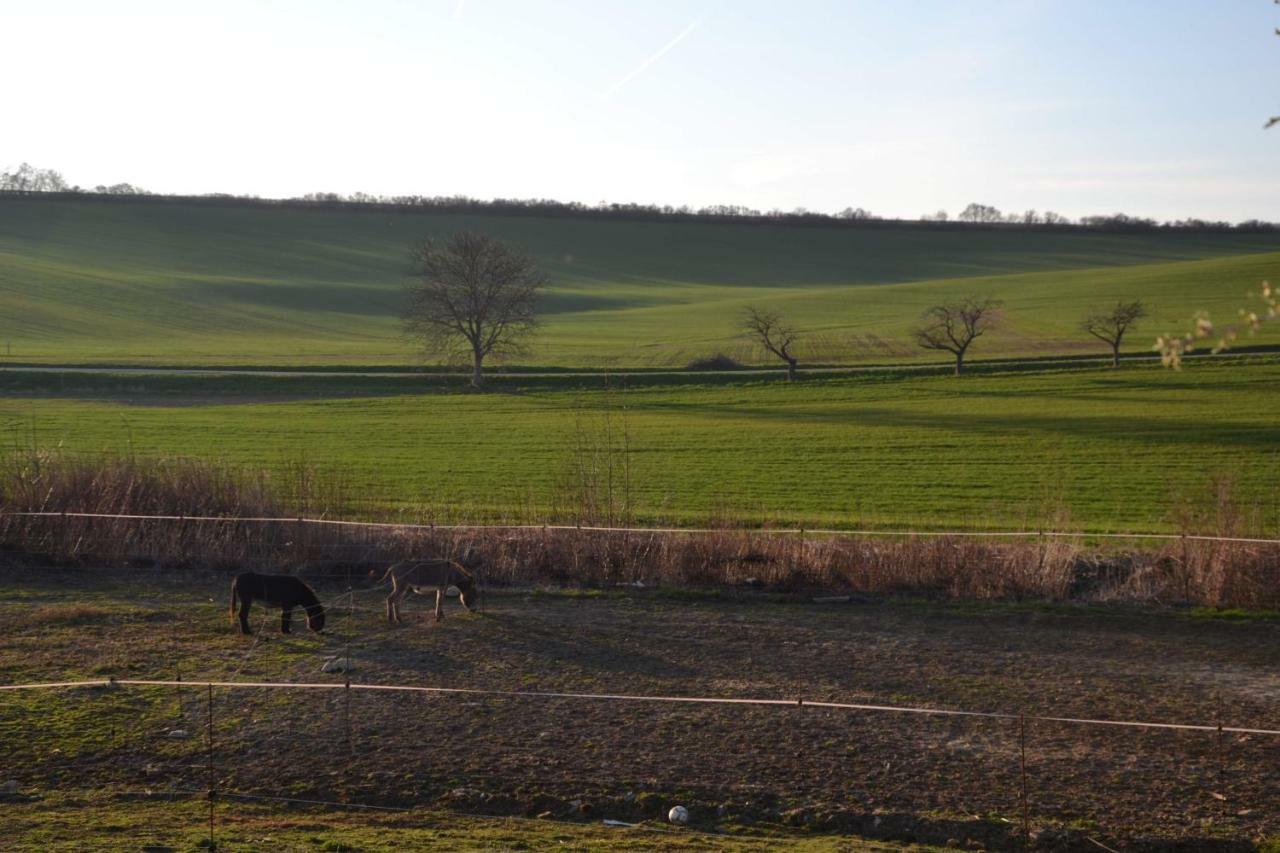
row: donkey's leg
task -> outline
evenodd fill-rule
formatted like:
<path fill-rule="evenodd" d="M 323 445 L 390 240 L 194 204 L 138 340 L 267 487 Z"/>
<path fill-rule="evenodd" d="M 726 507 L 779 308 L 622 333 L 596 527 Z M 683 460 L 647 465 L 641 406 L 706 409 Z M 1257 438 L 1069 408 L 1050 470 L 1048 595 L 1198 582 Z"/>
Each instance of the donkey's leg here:
<path fill-rule="evenodd" d="M 393 581 L 393 592 L 387 597 L 388 617 L 389 622 L 397 624 L 401 622 L 400 605 L 408 589 Z"/>
<path fill-rule="evenodd" d="M 435 618 L 437 622 L 441 621 L 444 617 L 443 607 L 443 603 L 445 595 L 445 588 L 441 587 L 436 590 Z"/>
<path fill-rule="evenodd" d="M 238 613 L 238 617 L 242 633 L 246 635 L 251 635 L 252 633 L 249 622 L 249 615 L 252 599 L 246 596 L 242 595 L 240 601 L 240 605 Z"/>
<path fill-rule="evenodd" d="M 281 632 L 284 634 L 290 634 L 290 628 L 292 608 L 287 606 L 282 608 L 282 613 Z"/>

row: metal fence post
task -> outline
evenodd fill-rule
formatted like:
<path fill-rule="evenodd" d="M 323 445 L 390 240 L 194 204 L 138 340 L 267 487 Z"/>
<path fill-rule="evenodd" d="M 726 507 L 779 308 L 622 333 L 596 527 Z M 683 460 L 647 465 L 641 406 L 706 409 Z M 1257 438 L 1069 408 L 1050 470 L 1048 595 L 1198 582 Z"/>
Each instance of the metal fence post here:
<path fill-rule="evenodd" d="M 345 697 L 344 722 L 345 724 L 345 736 L 348 758 L 350 760 L 354 758 L 354 754 L 351 721 L 351 682 L 348 674 L 345 681 L 344 693 Z M 346 664 L 350 665 L 349 658 Z"/>
<path fill-rule="evenodd" d="M 1218 777 L 1218 793 L 1221 798 L 1220 803 L 1222 811 L 1226 814 L 1228 806 L 1225 779 L 1224 746 L 1224 739 L 1222 705 L 1221 693 L 1219 690 L 1216 695 L 1216 758 Z"/>
<path fill-rule="evenodd" d="M 207 731 L 208 753 L 208 798 L 209 808 L 208 812 L 209 844 L 211 850 L 216 850 L 215 829 L 215 806 L 217 783 L 214 762 L 214 720 L 213 687 L 211 681 L 207 686 L 207 704 L 208 714 Z"/>
<path fill-rule="evenodd" d="M 1025 712 L 1019 712 L 1020 774 L 1020 793 L 1022 817 L 1023 849 L 1030 849 L 1030 831 L 1026 763 L 1026 721 Z"/>

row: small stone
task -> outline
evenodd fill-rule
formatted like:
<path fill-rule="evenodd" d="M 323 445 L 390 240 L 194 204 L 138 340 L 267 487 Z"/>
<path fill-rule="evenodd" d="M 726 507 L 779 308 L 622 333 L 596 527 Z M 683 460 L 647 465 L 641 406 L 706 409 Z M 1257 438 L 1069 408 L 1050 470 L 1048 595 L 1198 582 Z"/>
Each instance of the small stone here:
<path fill-rule="evenodd" d="M 170 739 L 185 739 L 190 737 L 189 732 L 183 729 L 173 729 L 168 732 L 166 736 Z"/>
<path fill-rule="evenodd" d="M 339 656 L 333 656 L 326 659 L 321 668 L 321 672 L 328 673 L 345 672 L 354 669 L 354 663 L 349 657 Z"/>
<path fill-rule="evenodd" d="M 4 795 L 11 796 L 17 794 L 19 790 L 19 784 L 16 780 L 10 779 L 1 784 L 0 785 L 0 795 Z"/>

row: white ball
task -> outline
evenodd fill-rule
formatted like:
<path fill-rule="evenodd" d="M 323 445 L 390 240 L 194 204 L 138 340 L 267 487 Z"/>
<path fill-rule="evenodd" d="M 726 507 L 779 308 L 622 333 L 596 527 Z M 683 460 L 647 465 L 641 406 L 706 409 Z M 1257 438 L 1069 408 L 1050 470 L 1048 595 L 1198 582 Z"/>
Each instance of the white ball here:
<path fill-rule="evenodd" d="M 669 810 L 668 818 L 671 823 L 684 824 L 688 822 L 689 816 L 688 810 L 683 805 L 676 805 Z"/>

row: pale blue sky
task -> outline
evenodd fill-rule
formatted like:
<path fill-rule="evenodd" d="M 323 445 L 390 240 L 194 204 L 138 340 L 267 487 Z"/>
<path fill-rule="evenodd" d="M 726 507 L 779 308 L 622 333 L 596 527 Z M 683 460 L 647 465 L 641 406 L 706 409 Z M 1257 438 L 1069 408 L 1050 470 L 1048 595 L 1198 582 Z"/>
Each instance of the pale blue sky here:
<path fill-rule="evenodd" d="M 1261 131 L 1265 118 L 1280 111 L 1280 8 L 1265 0 L 426 0 L 252 2 L 0 0 L 0 78 L 6 81 L 0 168 L 27 160 L 83 185 L 128 181 L 161 192 L 229 192 L 284 196 L 317 190 L 521 197 L 837 210 L 850 205 L 904 218 L 979 201 L 1007 210 L 1052 209 L 1072 216 L 1119 211 L 1162 218 L 1280 218 L 1280 129 Z"/>

